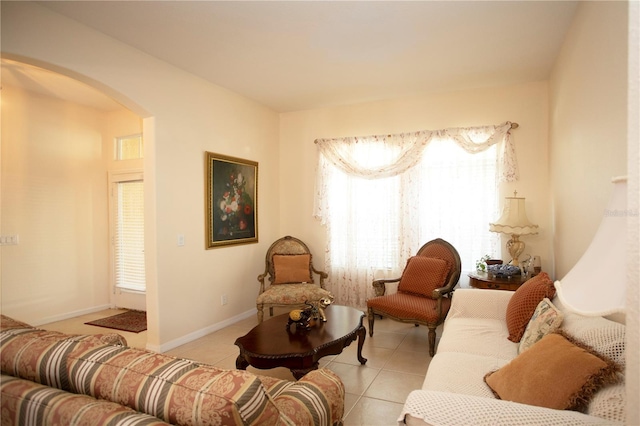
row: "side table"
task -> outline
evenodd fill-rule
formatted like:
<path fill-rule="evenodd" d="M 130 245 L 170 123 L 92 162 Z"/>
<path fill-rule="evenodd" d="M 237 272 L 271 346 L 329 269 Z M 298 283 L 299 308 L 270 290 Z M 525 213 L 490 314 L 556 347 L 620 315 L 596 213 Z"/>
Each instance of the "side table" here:
<path fill-rule="evenodd" d="M 469 279 L 469 283 L 472 287 L 482 289 L 491 289 L 515 291 L 526 281 L 530 278 L 525 275 L 518 275 L 507 278 L 503 278 L 490 275 L 485 272 L 476 271 L 468 274 Z"/>

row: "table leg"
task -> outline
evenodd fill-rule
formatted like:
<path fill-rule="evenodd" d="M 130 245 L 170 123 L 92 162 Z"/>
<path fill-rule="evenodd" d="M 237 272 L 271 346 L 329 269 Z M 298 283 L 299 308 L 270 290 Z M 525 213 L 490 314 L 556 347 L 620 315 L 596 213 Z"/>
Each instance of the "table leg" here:
<path fill-rule="evenodd" d="M 366 330 L 363 325 L 358 329 L 357 333 L 358 337 L 358 351 L 357 355 L 358 359 L 361 364 L 365 364 L 368 360 L 366 358 L 362 357 L 362 349 L 366 336 Z"/>
<path fill-rule="evenodd" d="M 237 358 L 236 361 L 236 369 L 242 370 L 246 370 L 246 368 L 250 365 L 241 353 Z"/>
<path fill-rule="evenodd" d="M 291 372 L 295 379 L 298 380 L 311 371 L 316 370 L 319 368 L 319 364 L 316 362 L 311 368 L 305 369 L 290 369 Z"/>

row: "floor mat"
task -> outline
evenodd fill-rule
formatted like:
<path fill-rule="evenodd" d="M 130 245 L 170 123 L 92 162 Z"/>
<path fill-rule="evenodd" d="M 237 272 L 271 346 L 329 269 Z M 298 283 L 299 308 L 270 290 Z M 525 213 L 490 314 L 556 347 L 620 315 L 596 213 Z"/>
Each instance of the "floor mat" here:
<path fill-rule="evenodd" d="M 126 312 L 105 318 L 88 322 L 84 324 L 124 331 L 138 333 L 147 330 L 146 311 L 139 311 L 131 310 Z"/>

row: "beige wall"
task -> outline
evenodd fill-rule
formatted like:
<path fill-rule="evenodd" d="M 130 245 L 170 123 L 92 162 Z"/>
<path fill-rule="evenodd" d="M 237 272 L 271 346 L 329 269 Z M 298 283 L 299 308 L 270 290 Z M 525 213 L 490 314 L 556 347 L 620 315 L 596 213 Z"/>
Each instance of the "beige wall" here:
<path fill-rule="evenodd" d="M 512 196 L 514 190 L 526 198 L 529 219 L 540 226 L 539 235 L 523 237 L 526 247 L 525 252 L 541 256 L 544 270 L 553 271 L 551 244 L 551 213 L 549 207 L 548 152 L 548 88 L 545 81 L 515 86 L 448 93 L 424 96 L 408 99 L 378 102 L 281 114 L 280 164 L 287 165 L 280 170 L 280 184 L 283 196 L 280 200 L 280 213 L 283 233 L 302 237 L 309 243 L 316 259 L 323 263 L 326 239 L 325 230 L 312 216 L 317 151 L 313 141 L 318 138 L 397 133 L 430 129 L 497 124 L 508 120 L 519 123 L 520 127 L 512 133 L 515 144 L 520 173 L 519 182 L 502 184 L 500 188 L 502 196 Z M 508 258 L 508 253 L 504 247 L 506 237 L 502 245 L 502 258 Z M 463 265 L 463 269 L 472 270 L 476 265 Z M 469 205 L 470 213 L 475 208 Z"/>
<path fill-rule="evenodd" d="M 592 239 L 599 224 L 613 188 L 610 182 L 610 177 L 624 175 L 627 171 L 627 4 L 623 2 L 584 2 L 578 8 L 575 19 L 568 33 L 550 80 L 550 165 L 555 222 L 554 245 L 557 278 L 562 278 L 578 260 Z"/>
<path fill-rule="evenodd" d="M 36 324 L 43 323 L 106 307 L 109 303 L 108 280 L 107 179 L 107 163 L 103 156 L 103 134 L 108 127 L 106 115 L 94 109 L 21 90 L 5 85 L 2 90 L 2 235 L 19 234 L 19 245 L 2 246 L 2 313 Z"/>
<path fill-rule="evenodd" d="M 252 101 L 209 83 L 34 4 L 21 2 L 2 2 L 2 47 L 4 56 L 45 67 L 77 78 L 101 89 L 144 118 L 145 150 L 145 238 L 148 286 L 147 306 L 149 317 L 148 346 L 153 349 L 164 350 L 205 333 L 238 317 L 253 313 L 257 291 L 256 276 L 262 271 L 265 251 L 279 233 L 278 146 L 278 117 L 276 113 Z M 259 243 L 205 251 L 204 186 L 204 151 L 210 151 L 259 161 Z M 178 233 L 185 235 L 185 247 L 177 247 Z M 229 305 L 220 306 L 222 294 L 228 294 Z M 3 279 L 2 286 L 11 285 Z M 119 68 L 114 63 L 127 64 Z"/>

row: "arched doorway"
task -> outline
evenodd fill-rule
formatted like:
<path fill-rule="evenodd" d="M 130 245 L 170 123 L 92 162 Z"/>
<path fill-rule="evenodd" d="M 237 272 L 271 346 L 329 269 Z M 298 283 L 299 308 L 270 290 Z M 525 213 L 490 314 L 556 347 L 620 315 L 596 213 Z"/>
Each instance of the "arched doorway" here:
<path fill-rule="evenodd" d="M 119 136 L 144 132 L 145 122 L 152 119 L 142 117 L 99 91 L 65 75 L 19 61 L 2 58 L 2 191 L 0 208 L 3 242 L 0 260 L 0 277 L 2 285 L 2 312 L 37 326 L 96 311 L 119 304 L 115 303 L 109 232 L 109 174 L 144 169 L 144 161 L 140 159 L 121 161 L 114 159 L 114 140 Z M 125 301 L 124 308 L 146 309 L 146 293 L 133 294 L 137 301 Z"/>

